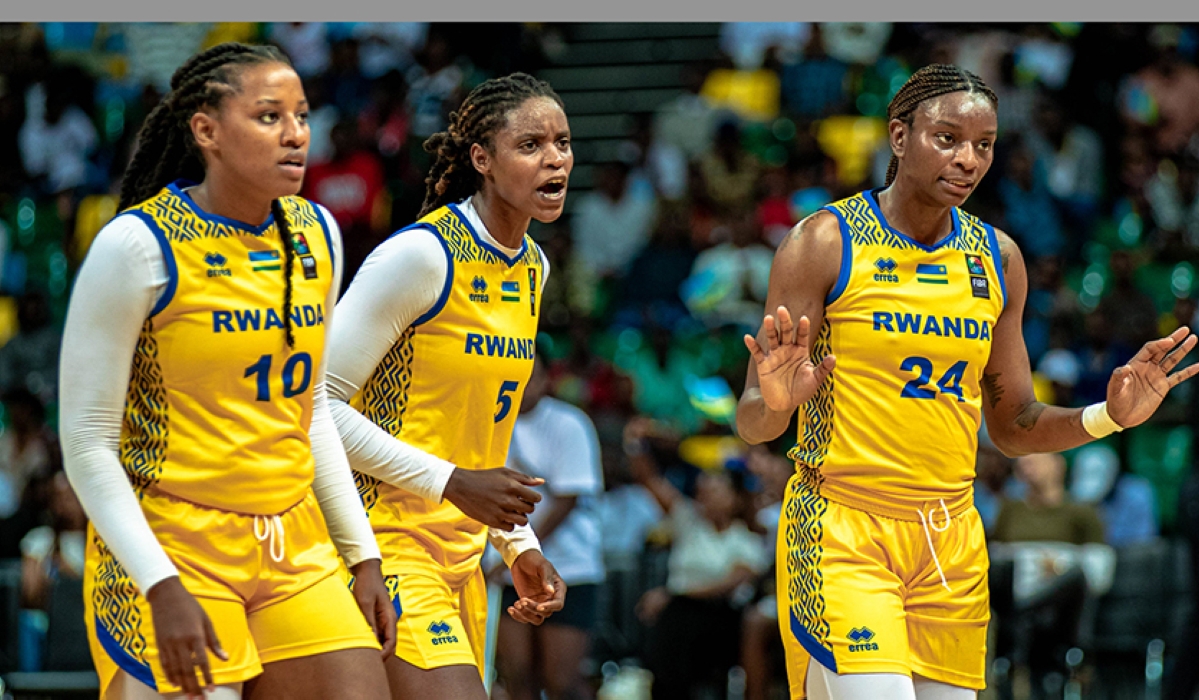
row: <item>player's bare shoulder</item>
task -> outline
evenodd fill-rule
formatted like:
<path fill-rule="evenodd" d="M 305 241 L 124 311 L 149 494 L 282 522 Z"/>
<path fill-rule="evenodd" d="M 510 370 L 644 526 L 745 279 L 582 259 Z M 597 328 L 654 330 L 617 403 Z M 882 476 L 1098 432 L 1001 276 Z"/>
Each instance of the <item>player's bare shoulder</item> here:
<path fill-rule="evenodd" d="M 994 228 L 998 245 L 1000 260 L 1004 275 L 1008 276 L 1014 272 L 1023 274 L 1024 264 L 1023 257 L 1018 245 L 1010 235 L 1000 229 Z"/>

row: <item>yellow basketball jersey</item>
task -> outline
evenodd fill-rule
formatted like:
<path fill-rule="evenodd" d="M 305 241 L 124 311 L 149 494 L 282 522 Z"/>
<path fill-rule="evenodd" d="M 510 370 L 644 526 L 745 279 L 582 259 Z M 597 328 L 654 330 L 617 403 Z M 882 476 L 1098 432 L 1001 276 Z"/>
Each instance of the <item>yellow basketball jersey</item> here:
<path fill-rule="evenodd" d="M 918 521 L 917 510 L 942 498 L 953 514 L 969 508 L 981 411 L 981 376 L 989 358 L 994 326 L 1007 300 L 994 229 L 959 208 L 952 209 L 953 232 L 930 248 L 889 227 L 872 192 L 867 191 L 825 207 L 838 217 L 842 236 L 842 260 L 838 280 L 828 295 L 824 320 L 812 348 L 813 358 L 835 354 L 837 367 L 815 396 L 803 406 L 799 442 L 789 454 L 803 468 L 815 469 L 822 496 L 889 517 Z"/>
<path fill-rule="evenodd" d="M 447 281 L 434 308 L 415 321 L 400 337 L 350 404 L 397 439 L 470 470 L 504 466 L 523 391 L 532 370 L 544 268 L 541 249 L 526 235 L 521 249 L 513 259 L 481 239 L 457 206 L 449 205 L 431 213 L 412 226 L 432 230 L 445 250 L 448 266 Z M 447 501 L 438 504 L 356 472 L 359 490 L 384 554 L 384 573 L 408 573 L 415 567 L 433 568 L 453 581 L 466 581 L 477 567 L 486 543 L 486 528 Z"/>
<path fill-rule="evenodd" d="M 292 321 L 296 348 L 286 346 L 282 313 L 284 290 L 282 242 L 272 218 L 258 228 L 201 211 L 175 183 L 122 215 L 139 217 L 151 229 L 161 248 L 169 277 L 168 287 L 144 325 L 134 354 L 121 436 L 120 459 L 137 491 L 154 488 L 181 499 L 216 509 L 252 514 L 277 514 L 299 503 L 312 484 L 314 465 L 307 432 L 312 418 L 313 376 L 321 361 L 325 343 L 324 308 L 333 278 L 332 243 L 320 209 L 298 197 L 283 199 L 297 255 L 292 272 Z"/>

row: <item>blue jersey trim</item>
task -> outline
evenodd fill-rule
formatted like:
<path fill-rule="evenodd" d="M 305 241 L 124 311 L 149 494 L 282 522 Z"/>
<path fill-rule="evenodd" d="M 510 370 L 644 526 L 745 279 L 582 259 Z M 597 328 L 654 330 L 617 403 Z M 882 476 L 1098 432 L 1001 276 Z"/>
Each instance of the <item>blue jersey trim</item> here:
<path fill-rule="evenodd" d="M 952 233 L 931 246 L 924 245 L 892 227 L 882 213 L 877 200 L 877 194 L 882 188 L 874 190 L 866 190 L 862 193 L 880 223 L 886 230 L 916 247 L 927 252 L 935 251 L 947 245 L 960 235 L 961 228 L 957 216 L 950 214 L 953 227 Z"/>
<path fill-rule="evenodd" d="M 182 188 L 196 184 L 185 180 L 178 180 L 167 185 L 167 189 L 177 196 L 184 204 L 188 208 L 199 218 L 233 227 L 255 236 L 261 236 L 274 222 L 273 213 L 268 215 L 267 219 L 260 225 L 256 227 L 242 221 L 214 214 L 209 213 L 200 208 Z"/>
<path fill-rule="evenodd" d="M 322 211 L 322 207 L 313 202 L 309 202 L 309 205 L 313 207 L 324 233 L 332 267 L 335 272 L 336 269 L 336 254 L 332 240 L 331 231 Z"/>
<path fill-rule="evenodd" d="M 444 284 L 436 302 L 430 309 L 412 322 L 412 326 L 422 325 L 436 316 L 444 307 L 448 300 L 454 277 L 454 259 L 447 243 L 434 226 L 428 223 L 415 223 L 394 232 L 388 239 L 408 231 L 419 229 L 424 229 L 430 231 L 441 246 L 446 256 L 447 270 Z"/>
<path fill-rule="evenodd" d="M 162 252 L 168 277 L 166 289 L 151 311 L 149 317 L 154 317 L 164 309 L 173 298 L 178 285 L 178 272 L 172 248 L 168 239 L 152 216 L 141 210 L 132 210 L 125 212 L 141 219 L 148 227 L 155 237 Z"/>
<path fill-rule="evenodd" d="M 983 225 L 987 233 L 991 249 L 991 253 L 1002 293 L 1005 309 L 1007 302 L 1007 292 L 1005 280 L 1005 273 L 1002 266 L 1002 260 L 999 251 L 999 247 L 996 234 L 994 229 L 991 225 L 983 223 Z"/>
<path fill-rule="evenodd" d="M 483 240 L 475 230 L 468 219 L 455 204 L 449 204 L 448 207 L 458 218 L 467 229 L 475 240 L 476 244 L 495 255 L 506 263 L 510 267 L 516 264 L 526 252 L 528 239 L 522 236 L 522 244 L 515 256 L 510 257 L 499 249 Z"/>
<path fill-rule="evenodd" d="M 793 612 L 789 612 L 791 630 L 794 637 L 811 656 L 824 667 L 836 673 L 837 669 L 836 659 L 833 653 L 825 647 L 810 634 Z"/>
<path fill-rule="evenodd" d="M 120 646 L 119 642 L 114 638 L 97 614 L 95 618 L 95 628 L 98 641 L 103 649 L 117 665 L 135 679 L 156 690 L 157 686 L 152 670 L 148 664 L 141 663 Z"/>
<path fill-rule="evenodd" d="M 827 205 L 824 209 L 834 214 L 839 222 L 839 229 L 841 236 L 841 258 L 838 276 L 835 284 L 826 297 L 825 302 L 826 306 L 837 300 L 846 289 L 852 267 L 852 249 L 851 234 L 848 223 L 837 209 Z"/>

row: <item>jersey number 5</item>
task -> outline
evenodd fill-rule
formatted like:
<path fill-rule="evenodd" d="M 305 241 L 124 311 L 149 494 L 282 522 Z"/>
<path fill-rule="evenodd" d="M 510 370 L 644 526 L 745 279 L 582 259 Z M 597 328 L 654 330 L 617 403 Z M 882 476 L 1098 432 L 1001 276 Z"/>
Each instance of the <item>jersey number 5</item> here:
<path fill-rule="evenodd" d="M 936 397 L 936 393 L 932 389 L 924 388 L 933 375 L 933 363 L 927 358 L 914 356 L 905 359 L 902 363 L 900 369 L 909 372 L 915 370 L 919 372 L 919 377 L 906 383 L 901 393 L 902 398 L 932 399 Z M 960 402 L 965 400 L 963 394 L 961 382 L 968 363 L 963 360 L 955 363 L 943 374 L 936 384 L 941 393 L 954 396 Z"/>
<path fill-rule="evenodd" d="M 290 398 L 303 393 L 309 388 L 312 376 L 312 358 L 307 352 L 300 352 L 293 355 L 284 363 L 281 374 L 282 386 L 282 394 L 284 398 Z M 260 357 L 258 361 L 245 369 L 244 378 L 257 377 L 257 401 L 270 401 L 270 371 L 273 359 L 272 355 L 265 354 Z M 296 378 L 297 370 L 302 365 L 300 377 Z"/>
<path fill-rule="evenodd" d="M 494 422 L 499 423 L 507 416 L 511 409 L 512 405 L 512 398 L 510 394 L 519 387 L 519 383 L 515 381 L 504 381 L 501 385 L 497 401 L 497 411 L 494 417 Z"/>

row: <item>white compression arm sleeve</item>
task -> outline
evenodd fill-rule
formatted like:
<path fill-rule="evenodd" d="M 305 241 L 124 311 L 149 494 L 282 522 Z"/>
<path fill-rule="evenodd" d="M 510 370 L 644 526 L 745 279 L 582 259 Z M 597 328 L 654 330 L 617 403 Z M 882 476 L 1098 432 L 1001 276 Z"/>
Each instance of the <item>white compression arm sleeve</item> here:
<path fill-rule="evenodd" d="M 151 530 L 119 459 L 119 441 L 133 353 L 143 324 L 166 285 L 167 275 L 160 247 L 148 227 L 133 215 L 121 215 L 109 223 L 96 237 L 76 279 L 64 329 L 60 367 L 60 433 L 66 473 L 92 525 L 143 594 L 159 582 L 178 573 Z"/>
<path fill-rule="evenodd" d="M 358 494 L 347 458 L 330 411 L 327 398 L 326 375 L 329 353 L 327 347 L 323 359 L 316 371 L 312 422 L 309 429 L 310 442 L 315 464 L 313 489 L 325 519 L 329 532 L 348 568 L 368 559 L 381 559 L 381 553 Z M 329 224 L 336 270 L 325 304 L 325 322 L 326 344 L 329 337 L 343 269 L 341 235 L 331 214 L 322 207 L 323 219 Z"/>

